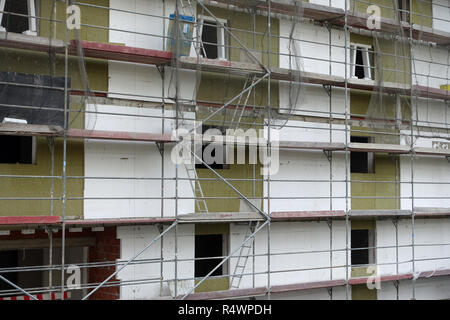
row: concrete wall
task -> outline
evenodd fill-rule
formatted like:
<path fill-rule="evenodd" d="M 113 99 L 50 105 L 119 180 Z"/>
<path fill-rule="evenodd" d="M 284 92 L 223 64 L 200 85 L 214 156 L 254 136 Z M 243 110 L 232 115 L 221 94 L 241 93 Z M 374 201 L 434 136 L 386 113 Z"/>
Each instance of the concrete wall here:
<path fill-rule="evenodd" d="M 155 143 L 121 141 L 85 140 L 85 177 L 92 177 L 155 178 L 159 178 L 154 180 L 98 179 L 86 179 L 84 194 L 86 198 L 132 198 L 161 197 L 161 156 Z M 97 110 L 100 114 L 89 114 L 86 118 L 86 127 L 93 130 L 106 130 L 140 132 L 161 133 L 161 127 L 161 109 L 156 109 L 100 105 L 89 105 L 87 109 Z M 152 217 L 161 217 L 161 199 L 127 199 L 93 200 L 86 199 L 84 203 L 85 218 Z M 164 177 L 169 178 L 175 178 L 175 165 L 171 160 L 171 146 L 166 144 L 164 162 Z M 178 200 L 178 214 L 194 212 L 194 200 L 190 199 Z M 179 197 L 193 197 L 192 189 L 188 181 L 179 181 Z M 164 198 L 175 197 L 175 181 L 166 179 L 164 187 Z M 175 200 L 164 199 L 164 216 L 175 216 Z M 187 178 L 187 174 L 184 166 L 179 166 L 178 178 Z M 166 120 L 165 133 L 171 134 L 172 125 L 171 121 Z M 119 115 L 107 115 L 100 112 L 115 113 Z M 166 110 L 166 115 L 171 116 L 171 112 Z M 137 116 L 126 116 L 126 114 L 135 115 Z"/>

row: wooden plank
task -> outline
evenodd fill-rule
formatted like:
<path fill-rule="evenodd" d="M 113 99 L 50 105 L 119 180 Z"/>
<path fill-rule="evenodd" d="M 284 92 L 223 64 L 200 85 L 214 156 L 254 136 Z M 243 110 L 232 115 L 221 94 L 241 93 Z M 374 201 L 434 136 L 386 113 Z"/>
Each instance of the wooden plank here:
<path fill-rule="evenodd" d="M 172 54 L 171 52 L 156 50 L 132 47 L 114 44 L 85 41 L 81 41 L 81 45 L 85 56 L 92 58 L 108 59 L 118 61 L 131 62 L 156 65 L 165 64 L 170 62 L 172 58 Z M 72 40 L 69 49 L 70 54 L 74 55 L 78 55 L 78 51 L 77 48 L 80 43 L 76 40 Z"/>
<path fill-rule="evenodd" d="M 409 153 L 410 149 L 409 146 L 392 144 L 387 144 L 367 143 L 350 143 L 348 147 L 349 151 L 364 152 L 374 152 L 387 153 L 404 154 Z"/>
<path fill-rule="evenodd" d="M 308 150 L 323 150 L 332 151 L 341 150 L 345 150 L 345 144 L 343 143 L 338 143 L 318 142 L 314 142 L 292 141 L 280 141 L 279 144 L 279 148 L 282 149 L 294 149 L 303 150 L 301 149 Z"/>
<path fill-rule="evenodd" d="M 399 34 L 400 36 L 402 30 L 409 28 L 409 24 L 405 22 L 399 22 L 395 20 L 382 17 L 380 19 L 380 29 L 369 29 L 367 24 L 370 14 L 351 10 L 353 11 L 348 10 L 347 13 L 347 25 L 356 28 L 364 29 L 372 31 L 379 31 L 389 33 Z M 336 21 L 332 22 L 333 23 L 343 26 L 345 23 L 344 17 Z"/>
<path fill-rule="evenodd" d="M 294 211 L 276 212 L 272 212 L 271 216 L 272 220 L 297 220 L 307 219 L 330 218 L 334 218 L 345 217 L 345 211 L 341 210 L 336 210 L 334 211 Z"/>
<path fill-rule="evenodd" d="M 4 32 L 0 31 L 0 45 L 6 47 L 17 49 L 31 50 L 35 51 L 46 52 L 54 52 L 63 53 L 65 46 L 63 41 L 55 39 L 50 40 L 49 38 L 20 34 L 16 33 Z"/>
<path fill-rule="evenodd" d="M 26 124 L 6 123 L 2 123 L 0 126 L 0 135 L 10 135 L 33 136 L 58 136 L 62 135 L 63 128 L 59 126 L 49 125 L 38 125 Z"/>
<path fill-rule="evenodd" d="M 450 269 L 441 269 L 443 270 L 436 269 L 438 270 L 429 271 L 425 271 L 423 272 L 419 271 L 419 278 L 427 278 L 434 277 L 449 276 L 450 274 Z"/>
<path fill-rule="evenodd" d="M 437 99 L 450 100 L 450 91 L 448 90 L 443 90 L 439 88 L 435 88 L 417 85 L 415 85 L 411 88 L 413 88 L 413 95 L 416 95 L 420 97 L 426 98 Z"/>
<path fill-rule="evenodd" d="M 294 70 L 282 68 L 271 68 L 271 79 L 275 80 L 294 81 L 300 81 L 305 83 L 318 84 L 322 84 L 338 86 L 343 87 L 345 84 L 345 78 L 343 77 L 324 74 Z"/>
<path fill-rule="evenodd" d="M 29 239 L 23 240 L 0 240 L 0 251 L 11 250 L 29 249 L 38 248 L 49 248 L 50 243 L 49 239 Z M 96 245 L 96 241 L 95 237 L 66 237 L 65 242 L 65 246 L 79 247 L 94 246 Z M 62 246 L 62 242 L 61 238 L 54 237 L 52 244 L 54 248 L 59 248 Z"/>
<path fill-rule="evenodd" d="M 176 220 L 173 218 L 156 218 L 151 217 L 147 218 L 134 218 L 112 219 L 93 219 L 71 220 L 66 220 L 66 226 L 105 226 L 126 225 L 136 225 L 140 224 L 145 225 L 149 224 L 166 223 L 171 223 Z"/>
<path fill-rule="evenodd" d="M 0 217 L 0 225 L 10 225 L 8 226 L 17 225 L 17 226 L 24 225 L 39 225 L 58 224 L 61 222 L 61 218 L 58 216 L 2 216 L 4 217 Z"/>
<path fill-rule="evenodd" d="M 181 67 L 186 69 L 197 70 L 198 68 L 202 71 L 225 73 L 229 73 L 237 75 L 250 75 L 252 74 L 262 76 L 266 73 L 264 69 L 259 65 L 255 63 L 250 63 L 231 61 L 226 60 L 212 59 L 192 57 L 182 56 L 180 59 Z"/>
<path fill-rule="evenodd" d="M 258 212 L 215 212 L 213 213 L 198 213 L 178 215 L 178 219 L 180 223 L 190 223 L 209 222 L 213 223 L 222 222 L 239 222 L 254 221 L 265 220 Z"/>
<path fill-rule="evenodd" d="M 415 209 L 414 207 L 415 216 L 418 217 L 445 217 L 450 216 L 450 208 L 440 208 L 420 207 L 416 207 Z"/>
<path fill-rule="evenodd" d="M 446 157 L 450 156 L 450 150 L 446 150 L 434 148 L 417 147 L 413 149 L 415 153 L 421 155 L 429 155 L 442 156 L 446 156 Z"/>
<path fill-rule="evenodd" d="M 278 285 L 272 286 L 271 291 L 275 293 L 288 292 L 304 290 L 308 290 L 324 288 L 329 288 L 333 287 L 344 286 L 345 284 L 345 280 L 330 280 L 326 281 L 319 281 L 313 282 L 301 283 L 286 285 Z"/>
<path fill-rule="evenodd" d="M 373 210 L 351 210 L 349 211 L 349 215 L 353 217 L 388 217 L 407 216 L 411 216 L 411 211 L 407 210 L 379 210 L 375 209 Z"/>
<path fill-rule="evenodd" d="M 373 80 L 368 79 L 348 78 L 347 84 L 349 88 L 353 89 L 369 91 L 373 91 L 375 94 L 380 92 L 385 93 L 402 93 L 406 95 L 409 95 L 411 87 L 407 84 L 398 83 L 390 82 L 381 82 Z"/>
<path fill-rule="evenodd" d="M 197 293 L 190 294 L 185 300 L 208 300 L 221 299 L 241 297 L 249 297 L 253 296 L 266 295 L 267 289 L 263 287 L 259 287 L 257 288 L 240 289 L 230 290 L 225 290 L 209 292 Z M 182 294 L 176 298 L 180 299 L 184 296 Z"/>
<path fill-rule="evenodd" d="M 442 45 L 449 45 L 450 43 L 450 33 L 444 31 L 438 30 L 424 26 L 415 24 L 413 24 L 412 27 L 412 34 L 414 39 L 437 43 L 437 44 Z"/>
<path fill-rule="evenodd" d="M 152 142 L 173 142 L 175 141 L 170 134 L 143 133 L 135 132 L 123 132 L 113 131 L 95 130 L 73 129 L 68 129 L 68 137 L 71 138 L 94 139 L 111 140 L 141 141 Z"/>
<path fill-rule="evenodd" d="M 380 276 L 380 280 L 381 282 L 394 281 L 405 280 L 412 279 L 413 275 L 409 273 L 406 274 L 394 275 Z M 366 284 L 369 278 L 367 277 L 362 277 L 358 278 L 355 278 L 349 279 L 349 284 L 351 285 Z"/>

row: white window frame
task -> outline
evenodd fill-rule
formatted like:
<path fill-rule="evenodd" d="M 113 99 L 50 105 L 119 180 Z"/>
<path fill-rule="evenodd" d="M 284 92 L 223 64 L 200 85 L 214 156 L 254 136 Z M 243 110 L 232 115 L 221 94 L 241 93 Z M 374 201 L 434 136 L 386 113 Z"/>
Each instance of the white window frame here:
<path fill-rule="evenodd" d="M 35 0 L 27 0 L 28 18 L 28 23 L 29 29 L 23 32 L 23 34 L 28 35 L 37 36 L 36 12 L 36 5 Z M 5 8 L 6 0 L 0 0 L 0 24 L 2 20 L 4 8 Z M 6 30 L 4 27 L 0 26 L 0 31 L 6 32 Z"/>
<path fill-rule="evenodd" d="M 199 15 L 198 18 L 199 23 L 198 38 L 201 42 L 201 46 L 200 50 L 203 50 L 202 36 L 203 26 L 204 22 L 209 22 L 217 24 L 217 48 L 218 52 L 217 57 L 218 60 L 227 60 L 226 39 L 227 39 L 226 35 L 225 30 L 220 24 L 227 26 L 228 21 L 224 19 L 219 18 L 215 19 L 209 16 Z"/>
<path fill-rule="evenodd" d="M 350 73 L 352 78 L 357 78 L 355 74 L 356 66 L 356 53 L 357 49 L 362 49 L 362 54 L 364 69 L 364 79 L 368 80 L 372 80 L 372 68 L 373 66 L 371 65 L 370 56 L 369 52 L 372 52 L 372 47 L 368 45 L 366 45 L 355 43 L 351 43 L 350 46 L 351 73 Z"/>

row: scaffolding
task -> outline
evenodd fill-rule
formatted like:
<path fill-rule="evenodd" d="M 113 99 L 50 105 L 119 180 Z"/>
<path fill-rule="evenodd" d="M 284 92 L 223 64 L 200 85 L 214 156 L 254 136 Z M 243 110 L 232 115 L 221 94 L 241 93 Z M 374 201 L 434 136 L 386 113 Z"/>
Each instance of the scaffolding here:
<path fill-rule="evenodd" d="M 281 1 L 202 0 L 146 1 L 158 4 L 158 9 L 144 12 L 134 2 L 134 9 L 108 2 L 36 1 L 49 11 L 24 14 L 8 11 L 1 0 L 0 21 L 4 17 L 26 17 L 29 30 L 24 33 L 0 31 L 2 77 L 0 83 L 1 107 L 11 109 L 19 116 L 23 110 L 50 113 L 52 124 L 33 124 L 4 121 L 0 126 L 1 136 L 31 136 L 47 142 L 50 159 L 48 174 L 29 174 L 14 170 L 0 176 L 20 186 L 28 181 L 45 181 L 48 191 L 21 196 L 0 195 L 5 211 L 0 211 L 0 246 L 6 251 L 11 232 L 45 233 L 49 240 L 39 239 L 49 247 L 48 261 L 41 265 L 0 268 L 0 279 L 14 288 L 0 290 L 0 299 L 21 295 L 23 299 L 37 299 L 46 293 L 66 300 L 72 292 L 82 292 L 82 299 L 95 298 L 95 294 L 106 288 L 159 284 L 161 297 L 179 299 L 224 299 L 262 297 L 269 299 L 275 294 L 327 288 L 331 300 L 335 288 L 345 288 L 345 299 L 351 299 L 351 286 L 368 283 L 370 275 L 353 276 L 352 252 L 360 250 L 394 250 L 396 262 L 376 262 L 363 266 L 394 267 L 395 274 L 381 274 L 378 281 L 393 283 L 399 300 L 399 281 L 411 281 L 411 299 L 416 299 L 416 282 L 423 279 L 450 276 L 450 243 L 417 242 L 415 225 L 418 219 L 447 219 L 450 215 L 450 196 L 424 196 L 415 191 L 434 184 L 449 190 L 450 181 L 419 180 L 415 178 L 415 163 L 422 158 L 450 159 L 449 141 L 449 58 L 450 33 L 426 26 L 428 20 L 449 21 L 426 13 L 422 6 L 441 6 L 443 11 L 450 7 L 427 0 L 406 1 L 414 11 L 400 7 L 398 0 L 389 5 L 360 0 L 343 1 L 340 7 L 291 0 Z M 308 152 L 327 159 L 329 179 L 282 179 L 268 170 L 259 179 L 256 174 L 257 165 L 252 165 L 251 177 L 228 177 L 205 161 L 195 148 L 195 142 L 217 144 L 220 134 L 209 135 L 201 131 L 203 125 L 240 129 L 261 129 L 263 134 L 256 137 L 258 148 L 266 150 L 271 161 L 271 151 L 293 152 L 299 157 Z M 70 145 L 84 141 L 115 142 L 156 146 L 161 165 L 158 176 L 139 176 L 74 174 L 68 156 Z M 88 240 L 108 227 L 157 226 L 160 234 L 125 258 L 88 262 L 68 262 L 66 249 L 69 242 L 82 246 L 93 246 Z M 205 258 L 182 258 L 180 226 L 212 223 L 238 224 L 243 226 L 242 239 L 223 255 Z M 327 222 L 330 241 L 327 249 L 273 251 L 273 224 L 289 222 Z M 81 203 L 81 212 L 89 201 L 113 202 L 117 200 L 159 202 L 160 214 L 139 217 L 75 218 L 68 213 L 68 203 Z M 81 180 L 82 187 L 88 181 L 131 181 L 159 184 L 159 196 L 89 196 L 69 192 L 68 183 Z M 150 68 L 159 75 L 160 85 L 149 94 L 111 91 L 111 62 L 121 62 L 127 68 Z M 392 220 L 396 244 L 351 248 L 351 220 Z M 351 178 L 351 152 L 389 155 L 394 163 L 394 180 Z M 59 92 L 63 107 L 23 105 L 6 101 L 6 91 L 16 87 Z M 64 81 L 60 83 L 18 83 L 14 75 L 17 65 L 9 62 L 29 58 L 37 53 L 36 70 Z M 123 132 L 116 121 L 117 130 L 106 130 L 98 120 L 102 118 L 133 118 L 160 121 L 158 128 Z M 313 254 L 328 254 L 328 265 L 314 264 L 301 268 L 273 269 L 274 262 L 281 257 L 300 257 Z M 81 29 L 71 30 L 59 11 L 73 15 L 74 6 L 86 12 L 92 9 L 109 17 L 107 25 L 96 25 L 96 19 L 81 20 Z M 173 177 L 166 167 L 172 150 L 187 137 L 193 137 L 189 156 L 195 163 L 174 166 Z M 48 274 L 48 286 L 23 288 L 8 279 L 8 273 L 42 272 Z M 285 284 L 272 283 L 276 275 L 319 270 L 330 274 L 322 280 Z M 277 183 L 314 184 L 328 192 L 312 196 L 304 190 L 282 196 L 272 194 Z M 48 215 L 33 216 L 7 215 L 10 203 L 19 203 L 25 208 L 36 202 L 49 203 Z M 187 278 L 179 273 L 184 263 L 210 259 L 219 262 L 205 275 Z M 125 268 L 138 265 L 159 266 L 159 271 L 140 279 L 118 281 L 115 277 Z M 325 203 L 329 210 L 273 210 L 274 202 L 309 201 Z M 85 272 L 97 272 L 103 280 L 86 282 L 73 286 L 66 285 L 68 271 L 75 265 Z M 118 29 L 114 23 L 120 14 L 131 19 L 150 19 L 154 25 L 127 30 Z M 354 195 L 350 186 L 364 183 L 394 191 L 387 195 Z M 437 104 L 445 106 L 441 120 L 419 120 L 419 103 L 431 109 Z M 300 136 L 308 132 L 327 135 L 328 141 L 274 138 L 282 129 Z M 363 10 L 371 4 L 378 5 L 383 13 L 379 29 L 369 29 L 367 22 L 371 15 Z M 196 290 L 209 279 L 227 279 L 228 289 L 201 293 Z M 299 38 L 305 25 L 326 30 L 327 40 Z M 369 200 L 391 203 L 391 209 L 360 209 L 352 202 Z M 247 209 L 228 212 L 225 208 L 218 211 L 207 203 L 224 203 L 238 200 Z M 351 95 L 368 95 L 367 111 L 351 110 Z M 327 108 L 308 109 L 318 87 L 326 96 Z M 433 258 L 416 258 L 417 249 L 441 248 L 443 255 Z M 223 42 L 209 43 L 201 36 L 210 27 L 215 27 Z M 399 221 L 408 221 L 410 243 L 402 244 L 399 234 Z M 209 196 L 211 182 L 225 187 L 233 196 Z M 447 266 L 428 270 L 416 269 L 423 261 L 447 261 Z M 97 83 L 95 64 L 106 65 L 107 85 Z M 362 59 L 374 60 L 363 68 L 364 78 L 354 77 L 359 53 Z M 336 246 L 336 223 L 344 224 L 345 245 Z M 400 179 L 400 159 L 409 161 L 409 179 Z M 437 48 L 446 53 L 447 63 L 433 61 L 431 51 Z M 107 34 L 106 42 L 87 40 L 86 31 Z M 206 92 L 214 81 L 225 87 L 211 99 Z M 160 244 L 159 258 L 141 258 L 156 243 Z M 430 61 L 416 56 L 415 50 L 420 45 L 430 50 Z M 113 42 L 110 35 L 115 33 L 115 39 L 131 37 L 136 46 Z M 264 253 L 255 251 L 256 236 L 265 238 Z M 419 206 L 415 203 L 439 201 L 449 204 L 445 207 Z M 118 112 L 116 107 L 129 107 L 159 112 Z M 167 234 L 173 234 L 173 258 L 167 259 L 169 240 L 165 241 Z M 188 200 L 194 203 L 192 213 L 181 213 L 181 205 Z M 355 38 L 369 38 L 373 40 L 373 46 L 355 45 Z M 236 263 L 224 275 L 214 273 L 232 260 Z M 418 139 L 435 139 L 438 146 L 424 147 Z M 304 54 L 307 47 L 323 48 L 317 55 Z M 350 140 L 353 135 L 374 138 L 365 142 Z M 253 281 L 249 288 L 240 287 L 244 276 Z M 212 45 L 217 48 L 217 56 L 211 59 L 207 52 Z M 441 76 L 432 75 L 431 64 L 443 70 Z M 401 260 L 399 251 L 410 250 L 410 259 Z M 200 164 L 210 175 L 199 175 L 195 165 Z M 284 106 L 278 100 L 282 91 L 288 98 Z M 70 235 L 77 232 L 87 233 L 85 240 Z M 168 133 L 186 128 L 187 136 Z M 227 24 L 248 16 L 248 23 Z M 428 74 L 423 73 L 417 65 L 428 64 Z M 243 139 L 240 146 L 249 148 L 253 142 Z M 56 248 L 60 249 L 60 262 L 52 256 Z M 266 270 L 256 270 L 256 260 L 264 264 Z M 242 184 L 250 184 L 250 193 L 239 189 Z M 327 71 L 311 72 L 311 64 Z M 335 264 L 336 256 L 344 257 L 344 264 Z M 47 58 L 48 71 L 38 65 Z M 282 36 L 280 20 L 289 32 Z M 410 196 L 399 192 L 402 187 L 408 188 Z M 172 268 L 172 277 L 166 277 L 166 268 Z M 186 196 L 185 187 L 192 189 L 192 196 Z M 404 265 L 411 267 L 409 272 L 400 271 Z M 250 259 L 254 270 L 246 272 Z M 170 287 L 170 295 L 162 293 L 166 287 Z M 158 41 L 159 47 L 145 47 Z M 262 277 L 266 284 L 255 285 Z M 109 112 L 102 105 L 114 106 Z M 343 276 L 336 277 L 336 271 L 342 271 Z M 143 75 L 141 81 L 151 82 Z M 324 52 L 329 59 L 320 58 Z"/>

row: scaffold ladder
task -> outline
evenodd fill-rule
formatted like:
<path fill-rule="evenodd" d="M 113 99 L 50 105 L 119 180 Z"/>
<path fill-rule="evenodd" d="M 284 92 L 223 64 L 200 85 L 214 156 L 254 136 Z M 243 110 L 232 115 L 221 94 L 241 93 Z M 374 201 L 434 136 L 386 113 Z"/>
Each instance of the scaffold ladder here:
<path fill-rule="evenodd" d="M 242 280 L 243 274 L 254 243 L 254 239 L 252 239 L 246 243 L 241 247 L 233 273 L 230 280 L 230 289 L 238 289 Z M 250 221 L 245 235 L 244 240 L 248 238 L 259 226 L 260 222 Z"/>
<path fill-rule="evenodd" d="M 195 167 L 195 163 L 185 163 L 185 166 L 188 177 L 193 193 L 195 197 L 196 206 L 199 213 L 208 213 L 208 210 L 206 202 L 200 182 L 198 178 L 197 172 Z M 199 195 L 200 197 L 196 196 Z"/>
<path fill-rule="evenodd" d="M 249 75 L 247 77 L 242 90 L 243 91 L 248 88 L 252 88 L 251 89 L 247 91 L 244 102 L 241 105 L 241 99 L 242 99 L 244 95 L 240 96 L 237 104 L 236 105 L 232 118 L 230 122 L 230 128 L 233 128 L 233 125 L 235 130 L 239 127 L 239 124 L 245 111 L 248 101 L 253 90 L 254 85 L 256 80 L 256 76 L 254 75 Z"/>

